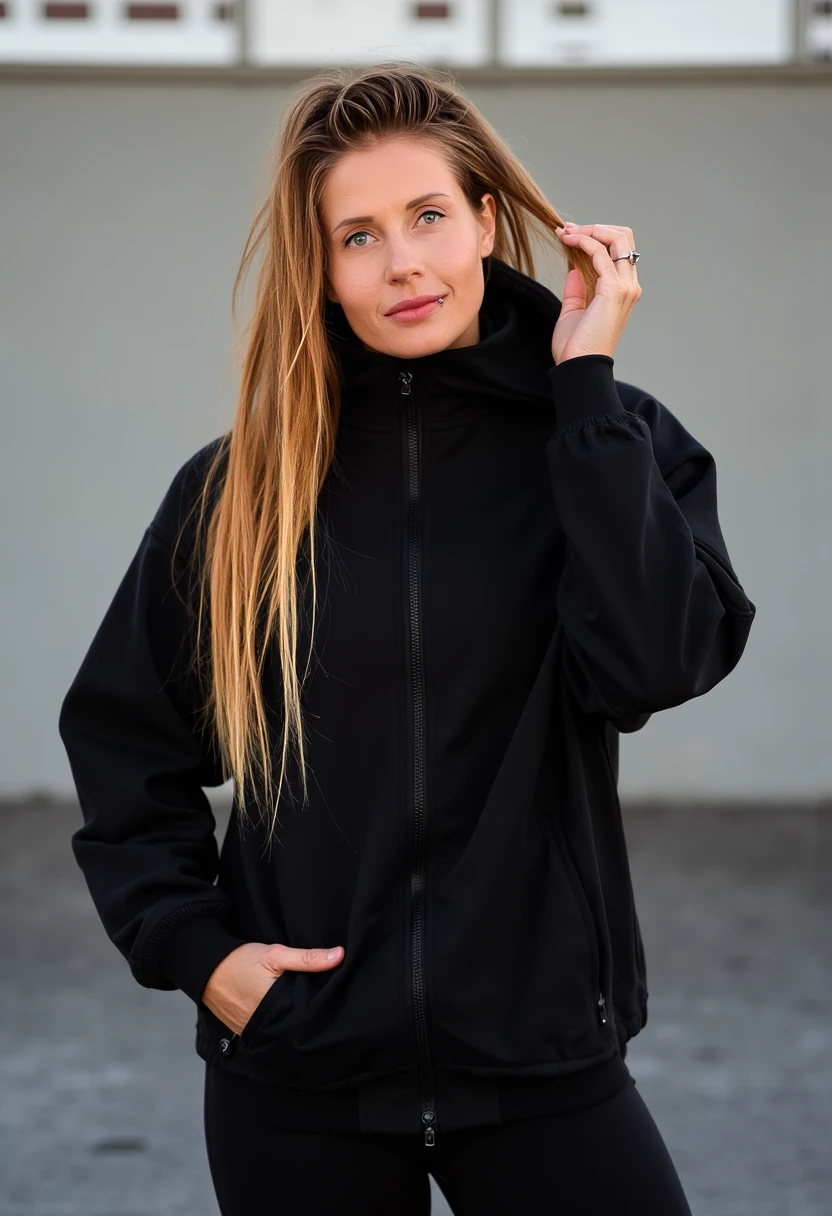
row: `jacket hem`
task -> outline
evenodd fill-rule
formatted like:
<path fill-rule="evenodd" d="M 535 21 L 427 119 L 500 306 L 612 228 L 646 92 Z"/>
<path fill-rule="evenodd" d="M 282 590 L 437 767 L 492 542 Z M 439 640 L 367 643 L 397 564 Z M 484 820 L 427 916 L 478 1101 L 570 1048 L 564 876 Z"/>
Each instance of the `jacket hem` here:
<path fill-rule="evenodd" d="M 220 1042 L 198 1033 L 196 1043 L 197 1055 L 214 1071 L 214 1086 L 247 1087 L 254 1101 L 267 1091 L 270 1121 L 287 1128 L 423 1136 L 418 1071 L 416 1062 L 336 1088 L 314 1088 L 286 1085 L 264 1071 L 248 1069 L 242 1056 L 223 1054 Z M 489 1075 L 480 1075 L 462 1067 L 436 1063 L 434 1070 L 438 1133 L 496 1126 L 526 1118 L 565 1114 L 610 1098 L 627 1084 L 630 1074 L 617 1043 L 598 1056 L 556 1063 L 559 1073 L 530 1074 L 514 1069 L 492 1071 Z"/>

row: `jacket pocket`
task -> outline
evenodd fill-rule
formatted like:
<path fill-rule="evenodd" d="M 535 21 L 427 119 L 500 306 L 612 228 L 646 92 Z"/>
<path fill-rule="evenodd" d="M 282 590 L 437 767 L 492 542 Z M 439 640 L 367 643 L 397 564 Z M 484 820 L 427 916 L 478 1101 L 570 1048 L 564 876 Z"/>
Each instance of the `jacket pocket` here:
<path fill-rule="evenodd" d="M 252 1012 L 243 1029 L 237 1037 L 240 1046 L 244 1048 L 249 1047 L 271 1011 L 285 993 L 288 985 L 286 981 L 287 971 L 284 971 L 280 976 L 276 977 Z"/>
<path fill-rule="evenodd" d="M 602 748 L 608 775 L 611 812 L 608 818 L 609 832 L 614 833 L 606 852 L 616 857 L 616 868 L 614 877 L 608 880 L 604 892 L 604 898 L 611 952 L 614 963 L 610 996 L 619 1014 L 626 1023 L 631 1024 L 642 1016 L 642 1009 L 647 999 L 645 958 L 637 912 L 622 812 L 613 761 L 609 751 L 607 740 L 604 735 Z"/>
<path fill-rule="evenodd" d="M 573 892 L 584 926 L 591 962 L 588 982 L 593 1004 L 600 1015 L 605 1013 L 606 998 L 601 965 L 601 955 L 597 928 L 590 903 L 558 818 L 554 813 L 542 817 L 543 822 L 551 833 Z"/>

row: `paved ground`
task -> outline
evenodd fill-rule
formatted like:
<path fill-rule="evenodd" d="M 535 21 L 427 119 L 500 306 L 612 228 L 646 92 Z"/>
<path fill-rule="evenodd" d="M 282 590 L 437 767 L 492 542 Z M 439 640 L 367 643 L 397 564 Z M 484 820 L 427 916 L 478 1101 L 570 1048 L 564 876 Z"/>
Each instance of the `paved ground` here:
<path fill-rule="evenodd" d="M 805 807 L 626 806 L 625 815 L 649 969 L 650 1015 L 647 1027 L 631 1045 L 627 1061 L 669 1145 L 697 1216 L 832 1216 L 832 804 Z M 136 984 L 103 933 L 67 844 L 80 815 L 76 806 L 32 805 L 0 808 L 0 966 L 4 996 L 0 1018 L 0 1216 L 218 1216 L 201 1135 L 202 1064 L 193 1052 L 193 1004 L 180 993 L 151 992 Z M 434 1215 L 445 1216 L 449 1210 L 435 1189 Z"/>

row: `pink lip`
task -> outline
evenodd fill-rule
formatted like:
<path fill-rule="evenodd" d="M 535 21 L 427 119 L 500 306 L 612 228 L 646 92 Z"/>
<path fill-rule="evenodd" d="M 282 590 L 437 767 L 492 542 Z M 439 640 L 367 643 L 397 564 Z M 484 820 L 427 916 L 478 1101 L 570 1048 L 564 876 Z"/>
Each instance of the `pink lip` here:
<path fill-rule="evenodd" d="M 391 309 L 386 315 L 398 321 L 418 320 L 429 315 L 440 307 L 438 296 L 420 296 L 406 301 L 402 301 Z"/>

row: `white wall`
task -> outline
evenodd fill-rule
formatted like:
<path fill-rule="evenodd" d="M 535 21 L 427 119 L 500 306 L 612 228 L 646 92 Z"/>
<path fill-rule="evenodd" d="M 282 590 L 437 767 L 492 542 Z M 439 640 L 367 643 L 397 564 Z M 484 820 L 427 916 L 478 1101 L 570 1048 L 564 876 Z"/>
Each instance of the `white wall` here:
<path fill-rule="evenodd" d="M 746 653 L 735 673 L 704 698 L 655 717 L 640 735 L 622 738 L 621 783 L 623 794 L 794 796 L 832 790 L 832 667 L 828 610 L 832 597 L 829 545 L 831 420 L 828 399 L 831 157 L 827 156 L 832 90 L 820 84 L 681 84 L 472 86 L 469 90 L 564 214 L 578 221 L 628 223 L 636 232 L 643 292 L 616 353 L 616 374 L 658 395 L 717 456 L 722 522 L 730 554 L 758 613 Z M 0 208 L 3 254 L 0 282 L 0 386 L 4 441 L 0 451 L 2 595 L 0 793 L 10 796 L 35 789 L 71 794 L 71 778 L 57 731 L 58 703 L 175 468 L 230 421 L 232 409 L 230 288 L 285 89 L 214 84 L 70 83 L 0 81 Z"/>

